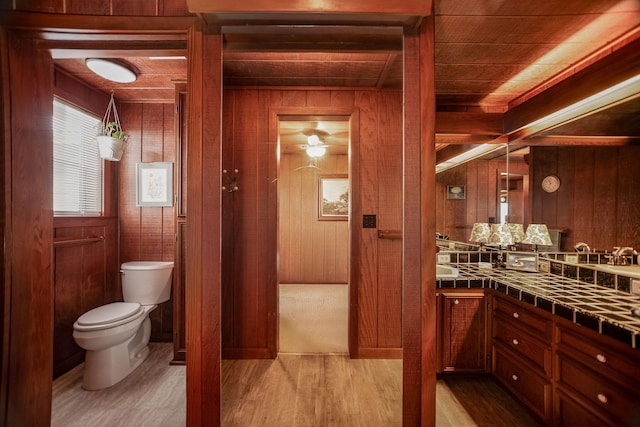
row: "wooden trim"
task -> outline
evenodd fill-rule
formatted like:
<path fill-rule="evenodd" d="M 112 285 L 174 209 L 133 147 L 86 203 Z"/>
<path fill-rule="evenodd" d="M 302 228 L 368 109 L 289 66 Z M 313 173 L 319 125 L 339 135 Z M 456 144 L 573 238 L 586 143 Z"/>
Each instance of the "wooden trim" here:
<path fill-rule="evenodd" d="M 53 93 L 53 64 L 48 53 L 38 49 L 32 35 L 15 32 L 3 37 L 3 96 L 11 94 L 10 103 L 4 103 L 5 123 L 4 181 L 3 193 L 5 206 L 3 230 L 5 234 L 5 264 L 4 296 L 8 297 L 3 306 L 3 336 L 2 409 L 0 425 L 48 425 L 51 417 L 52 378 L 53 372 L 53 246 L 53 228 L 52 193 L 47 183 L 51 183 L 53 162 L 51 118 L 53 113 L 51 101 L 42 103 L 41 96 Z M 10 111 L 10 121 L 5 120 Z"/>
<path fill-rule="evenodd" d="M 187 258 L 185 291 L 186 307 L 187 365 L 187 425 L 220 426 L 220 403 L 221 307 L 220 303 L 221 275 L 220 263 L 221 255 L 221 191 L 211 191 L 207 183 L 221 181 L 221 162 L 222 62 L 222 36 L 218 34 L 204 34 L 201 27 L 197 26 L 189 30 L 188 69 L 190 78 L 188 83 L 189 103 L 188 108 L 189 114 L 188 137 L 189 150 L 188 167 L 188 190 L 189 224 L 187 228 L 186 254 Z"/>
<path fill-rule="evenodd" d="M 358 313 L 359 309 L 359 291 L 360 275 L 357 266 L 359 266 L 361 257 L 359 232 L 360 220 L 362 213 L 360 190 L 361 186 L 360 171 L 360 162 L 353 159 L 360 159 L 360 109 L 356 107 L 351 114 L 349 125 L 350 146 L 349 151 L 350 201 L 349 236 L 349 255 L 350 259 L 349 274 L 349 302 L 348 345 L 350 357 L 355 358 L 361 357 L 358 344 L 359 340 L 359 317 Z"/>
<path fill-rule="evenodd" d="M 320 2 L 309 0 L 249 0 L 242 2 L 231 0 L 221 0 L 214 2 L 207 0 L 187 0 L 188 9 L 192 12 L 201 13 L 246 13 L 250 12 L 283 13 L 293 12 L 298 13 L 348 14 L 352 13 L 413 15 L 430 15 L 433 5 L 431 0 L 405 0 L 401 2 L 346 0 L 327 0 Z"/>
<path fill-rule="evenodd" d="M 403 219 L 404 232 L 403 247 L 403 425 L 435 425 L 436 332 L 435 293 L 435 239 L 435 216 L 433 210 L 435 203 L 435 176 L 432 172 L 435 168 L 435 99 L 434 68 L 434 21 L 432 17 L 424 19 L 416 34 L 406 29 L 404 39 L 404 186 Z"/>
<path fill-rule="evenodd" d="M 275 357 L 269 348 L 224 348 L 222 352 L 222 359 L 272 359 Z"/>
<path fill-rule="evenodd" d="M 358 352 L 359 358 L 364 359 L 403 359 L 403 348 L 365 348 L 359 347 Z"/>

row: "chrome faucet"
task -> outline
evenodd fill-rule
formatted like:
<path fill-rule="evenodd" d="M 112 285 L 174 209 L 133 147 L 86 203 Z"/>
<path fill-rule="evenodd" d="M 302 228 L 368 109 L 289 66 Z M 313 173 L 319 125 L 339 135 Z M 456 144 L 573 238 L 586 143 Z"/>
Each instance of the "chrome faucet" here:
<path fill-rule="evenodd" d="M 574 247 L 574 248 L 576 251 L 577 252 L 587 252 L 585 253 L 591 252 L 591 249 L 588 244 L 587 244 L 583 242 L 578 242 Z"/>
<path fill-rule="evenodd" d="M 634 255 L 638 255 L 637 251 L 630 247 L 615 247 L 609 260 L 608 264 L 624 266 L 629 265 L 628 257 Z"/>

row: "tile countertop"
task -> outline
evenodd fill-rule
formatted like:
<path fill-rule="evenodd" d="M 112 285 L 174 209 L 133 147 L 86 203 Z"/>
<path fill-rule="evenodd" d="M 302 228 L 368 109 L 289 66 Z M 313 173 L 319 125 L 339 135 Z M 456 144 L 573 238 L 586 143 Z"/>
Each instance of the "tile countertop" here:
<path fill-rule="evenodd" d="M 640 319 L 631 315 L 631 309 L 640 307 L 640 296 L 625 293 L 577 280 L 542 272 L 526 272 L 504 269 L 493 269 L 481 268 L 475 263 L 458 263 L 453 265 L 459 270 L 459 276 L 454 279 L 437 279 L 437 289 L 466 288 L 489 288 L 527 303 L 628 344 L 640 350 Z"/>

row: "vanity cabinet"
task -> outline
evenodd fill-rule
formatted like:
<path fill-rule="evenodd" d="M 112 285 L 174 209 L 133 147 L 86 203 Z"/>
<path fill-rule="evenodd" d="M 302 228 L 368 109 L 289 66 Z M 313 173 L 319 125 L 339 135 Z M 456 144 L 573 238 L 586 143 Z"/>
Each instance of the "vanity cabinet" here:
<path fill-rule="evenodd" d="M 585 421 L 580 425 L 640 426 L 640 351 L 583 328 L 578 328 L 571 324 L 557 324 L 556 331 L 557 348 L 555 360 L 555 377 L 557 385 L 555 396 L 555 415 L 558 425 L 573 425 L 578 418 Z"/>
<path fill-rule="evenodd" d="M 550 424 L 552 417 L 552 384 L 551 380 L 552 370 L 552 321 L 540 315 L 517 301 L 496 295 L 493 301 L 492 330 L 492 371 L 495 377 L 542 419 Z"/>
<path fill-rule="evenodd" d="M 437 322 L 438 338 L 437 342 L 438 352 L 438 372 L 454 372 L 469 373 L 488 372 L 489 365 L 488 360 L 489 353 L 487 342 L 487 300 L 483 292 L 475 292 L 451 290 L 437 294 Z"/>

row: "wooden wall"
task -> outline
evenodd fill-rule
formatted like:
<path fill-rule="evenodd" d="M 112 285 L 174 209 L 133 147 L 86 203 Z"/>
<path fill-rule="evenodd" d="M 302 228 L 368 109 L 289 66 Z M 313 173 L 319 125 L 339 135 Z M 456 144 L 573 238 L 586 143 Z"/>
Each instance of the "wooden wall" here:
<path fill-rule="evenodd" d="M 640 177 L 638 165 L 640 161 L 640 146 L 622 146 L 618 147 L 532 147 L 531 156 L 532 177 L 531 181 L 533 222 L 545 223 L 548 227 L 563 230 L 562 250 L 573 251 L 573 246 L 578 242 L 586 242 L 593 249 L 612 250 L 614 246 L 631 246 L 637 249 L 640 245 Z M 541 182 L 544 177 L 551 174 L 556 175 L 562 180 L 559 190 L 553 193 L 546 193 L 541 188 Z"/>
<path fill-rule="evenodd" d="M 359 112 L 359 139 L 358 156 L 352 160 L 352 170 L 357 170 L 359 185 L 350 196 L 357 216 L 351 222 L 360 243 L 356 253 L 360 254 L 351 260 L 353 268 L 357 270 L 358 284 L 351 284 L 358 294 L 351 296 L 353 310 L 357 311 L 354 324 L 352 356 L 401 356 L 401 240 L 378 240 L 377 229 L 361 229 L 361 213 L 376 214 L 378 229 L 402 229 L 402 94 L 397 92 L 337 90 L 262 90 L 225 88 L 223 115 L 223 169 L 230 171 L 238 169 L 238 192 L 223 194 L 222 245 L 222 344 L 224 357 L 274 357 L 278 345 L 269 338 L 268 320 L 277 318 L 277 243 L 277 156 L 276 133 L 273 117 L 276 111 L 300 109 L 299 115 L 325 108 Z"/>
<path fill-rule="evenodd" d="M 118 107 L 123 125 L 131 137 L 121 162 L 104 161 L 105 175 L 104 215 L 100 218 L 54 218 L 55 253 L 54 296 L 54 378 L 82 362 L 84 358 L 84 350 L 77 346 L 72 336 L 73 324 L 79 316 L 92 308 L 122 299 L 119 269 L 121 262 L 136 260 L 173 260 L 175 246 L 173 208 L 139 208 L 135 206 L 136 163 L 143 161 L 175 161 L 174 114 L 173 104 L 125 104 Z M 90 88 L 60 70 L 54 72 L 54 93 L 63 99 L 102 117 L 109 97 Z M 171 299 L 152 312 L 152 341 L 173 341 L 172 304 Z M 82 238 L 104 236 L 101 242 L 82 244 Z M 79 244 L 67 245 L 66 241 L 79 239 Z"/>
<path fill-rule="evenodd" d="M 442 234 L 449 236 L 450 240 L 467 242 L 474 222 L 500 222 L 498 207 L 498 183 L 500 172 L 506 170 L 506 165 L 504 161 L 496 160 L 474 160 L 442 172 L 436 175 L 436 230 Z M 527 188 L 523 188 L 521 184 L 514 185 L 513 181 L 510 185 L 510 196 L 511 202 L 510 211 L 511 217 L 522 217 L 524 223 L 528 222 L 527 203 Z M 466 195 L 465 199 L 447 199 L 447 185 L 465 185 Z M 529 168 L 525 161 L 510 161 L 510 173 L 528 174 Z"/>
<path fill-rule="evenodd" d="M 436 175 L 436 230 L 444 235 L 448 235 L 451 240 L 467 242 L 472 226 L 475 222 L 490 222 L 491 217 L 499 223 L 498 206 L 498 171 L 501 165 L 498 161 L 475 160 L 447 170 Z M 447 199 L 447 185 L 465 185 L 466 199 Z"/>
<path fill-rule="evenodd" d="M 53 377 L 57 377 L 80 363 L 84 360 L 84 350 L 77 346 L 72 336 L 74 323 L 80 315 L 93 308 L 122 298 L 118 277 L 118 258 L 117 185 L 117 164 L 105 161 L 104 216 L 100 218 L 64 217 L 54 218 L 54 334 Z M 101 117 L 108 102 L 108 96 L 94 90 L 57 68 L 54 72 L 54 94 L 64 100 Z M 86 238 L 105 237 L 103 241 L 87 243 Z"/>
<path fill-rule="evenodd" d="M 130 135 L 127 147 L 122 159 L 119 163 L 118 196 L 119 204 L 120 262 L 137 261 L 173 261 L 175 252 L 175 207 L 136 207 L 137 164 L 151 162 L 174 162 L 174 176 L 176 172 L 175 104 L 150 104 L 122 104 L 119 108 L 119 114 L 123 127 Z M 159 305 L 150 315 L 152 323 L 152 341 L 173 341 L 173 312 L 172 299 Z"/>
<path fill-rule="evenodd" d="M 348 175 L 348 155 L 332 155 L 328 153 L 317 161 L 318 168 L 309 168 L 311 158 L 305 153 L 281 155 L 278 183 L 279 204 L 278 263 L 279 283 L 348 283 L 348 221 L 330 221 L 318 219 L 318 176 L 337 174 Z"/>
<path fill-rule="evenodd" d="M 189 15 L 186 0 L 139 0 L 135 1 L 123 0 L 99 0 L 95 1 L 77 0 L 15 0 L 13 4 L 12 10 L 27 12 L 34 12 L 68 14 L 93 15 L 101 15 L 106 16 L 110 15 L 133 16 L 185 16 Z"/>

